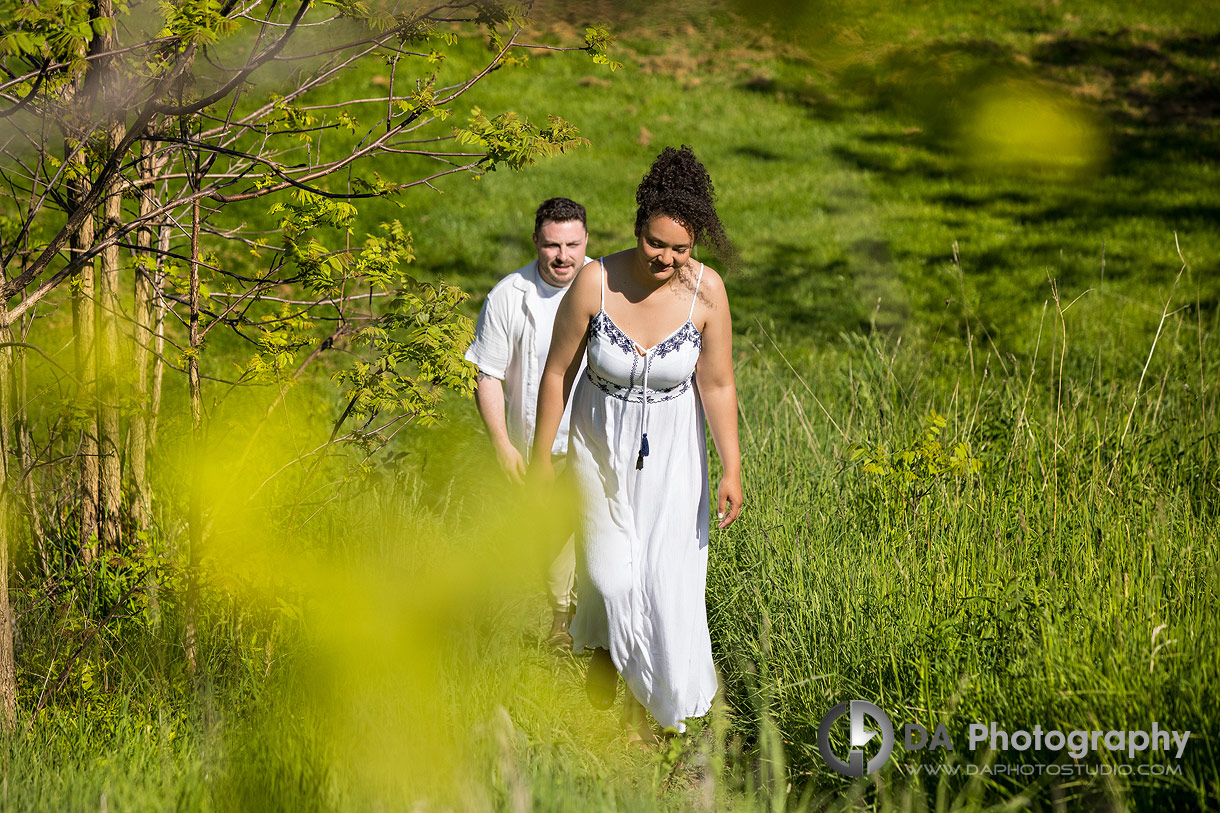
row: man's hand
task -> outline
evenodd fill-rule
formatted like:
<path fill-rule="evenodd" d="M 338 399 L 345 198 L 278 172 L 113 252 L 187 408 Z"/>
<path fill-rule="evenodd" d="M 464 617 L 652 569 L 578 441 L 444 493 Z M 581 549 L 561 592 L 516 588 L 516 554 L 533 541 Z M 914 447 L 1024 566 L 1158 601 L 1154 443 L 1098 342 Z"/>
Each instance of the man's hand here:
<path fill-rule="evenodd" d="M 506 426 L 503 382 L 499 379 L 479 371 L 477 378 L 475 398 L 480 415 L 487 429 L 500 468 L 511 481 L 518 484 L 524 482 L 526 467 L 523 457 L 510 441 Z"/>
<path fill-rule="evenodd" d="M 517 484 L 523 483 L 526 473 L 526 464 L 522 456 L 511 443 L 504 442 L 494 444 L 496 456 L 501 469 L 510 480 Z"/>

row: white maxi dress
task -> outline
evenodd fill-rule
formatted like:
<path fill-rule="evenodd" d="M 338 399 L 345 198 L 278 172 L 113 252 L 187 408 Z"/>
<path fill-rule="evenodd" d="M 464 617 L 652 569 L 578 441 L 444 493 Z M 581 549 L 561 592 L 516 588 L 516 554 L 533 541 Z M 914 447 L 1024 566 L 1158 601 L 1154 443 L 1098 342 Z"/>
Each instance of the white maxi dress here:
<path fill-rule="evenodd" d="M 606 648 L 630 691 L 661 726 L 686 730 L 682 720 L 706 714 L 719 685 L 712 659 L 705 601 L 709 532 L 708 476 L 703 411 L 693 377 L 701 349 L 701 335 L 691 319 L 703 270 L 701 265 L 687 321 L 661 342 L 644 352 L 605 312 L 605 269 L 602 265 L 602 307 L 589 324 L 587 340 L 587 367 L 574 389 L 569 438 L 569 466 L 581 491 L 582 505 L 577 551 L 577 611 L 570 630 L 577 654 L 587 648 Z"/>

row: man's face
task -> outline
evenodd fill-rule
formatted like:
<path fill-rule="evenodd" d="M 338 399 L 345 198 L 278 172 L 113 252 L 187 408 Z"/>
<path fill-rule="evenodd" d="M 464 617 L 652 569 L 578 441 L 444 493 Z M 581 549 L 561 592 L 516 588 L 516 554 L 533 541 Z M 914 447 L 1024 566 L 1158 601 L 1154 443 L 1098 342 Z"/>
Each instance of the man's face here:
<path fill-rule="evenodd" d="M 589 235 L 584 225 L 578 220 L 560 222 L 548 221 L 532 237 L 538 253 L 538 267 L 541 278 L 547 283 L 556 287 L 568 287 L 583 264 Z"/>

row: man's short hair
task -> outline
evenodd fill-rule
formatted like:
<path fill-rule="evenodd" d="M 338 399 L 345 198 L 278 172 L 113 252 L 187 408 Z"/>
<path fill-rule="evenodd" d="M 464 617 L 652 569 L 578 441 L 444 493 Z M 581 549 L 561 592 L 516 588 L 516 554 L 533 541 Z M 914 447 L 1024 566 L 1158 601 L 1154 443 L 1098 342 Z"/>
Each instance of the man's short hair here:
<path fill-rule="evenodd" d="M 547 222 L 558 222 L 579 221 L 587 230 L 586 211 L 583 206 L 569 199 L 561 197 L 556 197 L 544 201 L 538 208 L 536 212 L 534 233 L 537 234 Z"/>

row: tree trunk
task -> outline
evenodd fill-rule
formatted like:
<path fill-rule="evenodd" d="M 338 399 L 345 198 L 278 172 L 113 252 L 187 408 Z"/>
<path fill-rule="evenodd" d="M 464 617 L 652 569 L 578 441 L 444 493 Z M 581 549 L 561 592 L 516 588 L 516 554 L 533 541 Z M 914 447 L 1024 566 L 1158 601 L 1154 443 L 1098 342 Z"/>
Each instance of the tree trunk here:
<path fill-rule="evenodd" d="M 149 448 L 155 448 L 161 398 L 164 367 L 166 301 L 162 293 L 165 281 L 164 263 L 170 247 L 171 229 L 169 223 L 162 223 L 159 228 L 158 243 L 158 252 L 153 283 L 155 300 L 153 312 L 153 329 L 151 391 L 148 410 L 148 421 L 147 444 Z"/>
<path fill-rule="evenodd" d="M 154 155 L 155 143 L 146 140 L 142 146 L 141 179 L 139 189 L 139 216 L 143 224 L 137 232 L 138 253 L 135 261 L 134 326 L 133 360 L 137 409 L 132 418 L 129 430 L 128 465 L 130 476 L 130 507 L 134 532 L 144 535 L 145 544 L 151 546 L 154 542 L 148 533 L 152 519 L 152 500 L 147 470 L 148 454 L 155 428 L 156 408 L 159 401 L 159 381 L 154 385 L 150 382 L 149 367 L 150 356 L 156 352 L 154 379 L 161 374 L 160 354 L 162 349 L 155 344 L 164 340 L 160 333 L 163 322 L 160 301 L 160 260 L 150 252 L 157 229 L 155 224 L 145 221 L 153 209 L 156 201 L 156 180 L 165 163 L 165 159 Z M 156 629 L 160 628 L 159 586 L 154 571 L 150 569 L 146 585 L 150 624 Z M 162 227 L 167 239 L 168 230 Z"/>
<path fill-rule="evenodd" d="M 20 465 L 19 474 L 29 520 L 29 528 L 44 577 L 50 574 L 50 567 L 41 520 L 39 500 L 35 489 L 32 471 L 34 457 L 32 436 L 27 410 L 28 397 L 27 354 L 23 352 L 14 356 L 11 362 L 12 396 L 10 415 L 13 427 L 16 457 Z M 13 494 L 15 499 L 17 485 L 15 477 Z"/>
<path fill-rule="evenodd" d="M 202 403 L 199 370 L 200 336 L 199 311 L 199 240 L 201 220 L 200 205 L 197 198 L 192 205 L 190 274 L 189 279 L 190 295 L 188 377 L 192 425 L 191 452 L 191 484 L 188 509 L 189 542 L 186 604 L 185 611 L 185 649 L 189 676 L 193 684 L 198 680 L 197 635 L 198 565 L 202 540 L 202 483 L 200 469 L 202 446 Z"/>
<path fill-rule="evenodd" d="M 11 403 L 12 389 L 7 385 L 13 372 L 13 348 L 7 344 L 11 342 L 11 333 L 8 326 L 7 313 L 0 308 L 0 393 L 0 731 L 7 732 L 14 730 L 16 720 L 17 700 L 14 652 L 14 623 L 9 601 L 8 570 L 11 525 L 10 518 L 11 496 L 14 492 L 9 467 L 11 449 L 9 435 L 13 407 Z"/>
<path fill-rule="evenodd" d="M 157 263 L 150 251 L 154 239 L 155 225 L 148 222 L 137 231 L 138 252 L 135 263 L 133 367 L 137 408 L 129 427 L 128 464 L 130 476 L 130 508 L 135 532 L 147 532 L 151 519 L 151 501 L 147 473 L 147 463 L 149 428 L 153 418 L 149 410 L 150 381 L 149 376 L 150 349 L 154 342 L 154 309 L 158 291 L 154 288 Z M 143 145 L 139 191 L 139 214 L 141 221 L 150 214 L 155 204 L 155 180 L 163 162 L 153 156 L 154 143 L 146 141 Z"/>
<path fill-rule="evenodd" d="M 121 546 L 120 510 L 121 506 L 121 477 L 119 397 L 119 275 L 119 246 L 111 245 L 101 251 L 97 290 L 98 347 L 97 362 L 98 390 L 99 536 L 102 549 L 109 551 L 119 551 Z M 116 174 L 105 195 L 102 208 L 102 223 L 98 239 L 104 240 L 117 231 L 121 223 L 121 176 Z M 108 134 L 111 151 L 116 148 L 122 136 L 122 125 L 116 121 L 111 126 Z"/>
<path fill-rule="evenodd" d="M 94 353 L 95 335 L 95 284 L 93 263 L 87 263 L 81 267 L 73 296 L 73 316 L 76 373 L 79 385 L 77 402 L 83 406 L 84 412 L 78 455 L 80 516 L 79 537 L 82 558 L 87 562 L 93 559 L 97 534 L 98 466 L 96 391 Z M 71 157 L 77 143 L 69 141 L 66 148 L 80 179 L 71 184 L 72 206 L 78 206 L 85 195 L 87 163 L 83 145 L 76 157 Z M 94 243 L 94 224 L 92 218 L 85 218 L 78 232 L 71 237 L 71 251 L 73 258 L 87 252 Z"/>

